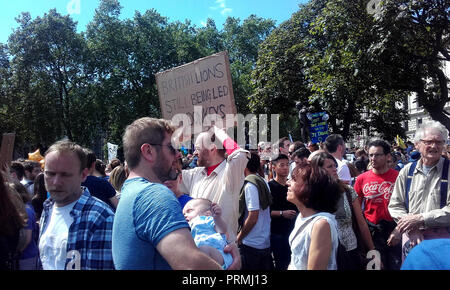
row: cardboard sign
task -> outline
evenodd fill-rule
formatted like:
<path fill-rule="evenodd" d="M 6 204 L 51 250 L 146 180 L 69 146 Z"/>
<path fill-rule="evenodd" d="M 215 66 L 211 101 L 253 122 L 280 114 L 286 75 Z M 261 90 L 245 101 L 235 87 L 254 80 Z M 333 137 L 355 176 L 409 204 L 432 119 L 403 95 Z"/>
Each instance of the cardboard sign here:
<path fill-rule="evenodd" d="M 328 129 L 328 123 L 327 125 L 328 115 L 324 112 L 320 112 L 318 113 L 308 114 L 309 129 L 310 133 L 310 138 L 312 143 L 317 143 L 324 142 L 326 138 L 327 138 L 329 134 Z"/>
<path fill-rule="evenodd" d="M 178 114 L 185 114 L 189 116 L 192 125 L 195 123 L 202 122 L 206 115 L 215 114 L 225 120 L 226 114 L 236 114 L 236 109 L 230 73 L 228 52 L 221 52 L 172 69 L 156 74 L 156 79 L 162 115 L 165 120 L 172 120 L 172 117 Z"/>
<path fill-rule="evenodd" d="M 2 137 L 2 142 L 0 152 L 0 168 L 2 168 L 3 164 L 8 164 L 6 165 L 11 166 L 11 162 L 13 158 L 13 154 L 15 137 L 15 133 L 4 133 Z"/>

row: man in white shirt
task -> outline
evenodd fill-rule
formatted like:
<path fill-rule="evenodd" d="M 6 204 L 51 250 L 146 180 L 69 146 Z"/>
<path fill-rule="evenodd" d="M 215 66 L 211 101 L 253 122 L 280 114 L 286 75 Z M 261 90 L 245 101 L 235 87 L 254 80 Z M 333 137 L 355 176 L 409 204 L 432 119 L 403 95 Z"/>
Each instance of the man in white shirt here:
<path fill-rule="evenodd" d="M 324 144 L 326 151 L 332 155 L 336 160 L 338 165 L 337 172 L 340 180 L 348 184 L 352 183 L 351 182 L 351 176 L 349 168 L 346 163 L 343 159 L 344 154 L 345 156 L 346 148 L 345 143 L 341 135 L 337 134 L 332 134 L 327 137 Z"/>
<path fill-rule="evenodd" d="M 199 135 L 195 143 L 195 154 L 198 155 L 198 167 L 190 170 L 182 170 L 182 182 L 179 186 L 181 192 L 187 192 L 192 198 L 204 198 L 218 204 L 223 210 L 222 216 L 228 225 L 228 240 L 232 242 L 236 241 L 239 214 L 238 211 L 239 192 L 244 182 L 244 170 L 247 164 L 249 152 L 239 147 L 225 132 L 225 131 L 214 126 L 211 132 L 204 132 Z M 216 140 L 222 144 L 224 149 L 214 143 Z M 227 153 L 227 158 L 224 157 Z"/>
<path fill-rule="evenodd" d="M 270 246 L 270 225 L 271 221 L 270 212 L 270 205 L 272 202 L 272 197 L 270 193 L 270 189 L 266 181 L 257 174 L 260 164 L 260 157 L 253 152 L 245 170 L 245 183 L 240 194 L 239 206 L 242 223 L 241 229 L 237 237 L 237 242 L 241 252 L 243 270 L 273 270 L 274 266 Z"/>

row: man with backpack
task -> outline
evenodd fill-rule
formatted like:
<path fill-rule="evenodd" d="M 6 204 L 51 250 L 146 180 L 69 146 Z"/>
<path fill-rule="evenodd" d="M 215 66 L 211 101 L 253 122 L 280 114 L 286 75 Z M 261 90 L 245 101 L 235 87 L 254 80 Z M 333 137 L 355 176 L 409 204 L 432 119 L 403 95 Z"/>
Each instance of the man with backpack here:
<path fill-rule="evenodd" d="M 407 164 L 400 172 L 394 187 L 388 208 L 391 215 L 398 225 L 397 229 L 403 235 L 402 248 L 403 257 L 405 257 L 413 247 L 425 239 L 446 238 L 450 238 L 450 201 L 448 192 L 449 182 L 449 161 L 441 156 L 445 143 L 448 138 L 448 130 L 440 123 L 436 121 L 431 121 L 424 124 L 416 131 L 415 138 L 415 144 L 419 151 L 421 156 L 418 161 Z"/>

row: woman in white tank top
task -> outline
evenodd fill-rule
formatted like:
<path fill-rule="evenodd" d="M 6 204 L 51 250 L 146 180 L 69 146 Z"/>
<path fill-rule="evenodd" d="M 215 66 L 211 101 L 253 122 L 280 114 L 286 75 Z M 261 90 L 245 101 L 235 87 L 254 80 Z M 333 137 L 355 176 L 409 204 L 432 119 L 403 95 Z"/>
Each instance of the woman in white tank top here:
<path fill-rule="evenodd" d="M 335 212 L 340 195 L 340 188 L 338 183 L 328 175 L 326 171 L 319 167 L 312 168 L 309 164 L 296 167 L 292 173 L 292 178 L 288 183 L 288 189 L 287 200 L 296 205 L 300 212 L 290 236 L 289 241 L 291 248 L 291 261 L 288 269 L 299 270 L 337 270 L 336 258 L 338 243 L 338 239 L 337 224 L 334 215 L 330 213 Z"/>

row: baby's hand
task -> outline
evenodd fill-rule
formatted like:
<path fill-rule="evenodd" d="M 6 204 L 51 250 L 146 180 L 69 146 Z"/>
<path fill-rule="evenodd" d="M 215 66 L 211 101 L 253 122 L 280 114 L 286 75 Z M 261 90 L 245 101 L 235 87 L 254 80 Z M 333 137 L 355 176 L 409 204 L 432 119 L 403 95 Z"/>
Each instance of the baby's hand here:
<path fill-rule="evenodd" d="M 212 216 L 215 217 L 220 217 L 222 213 L 221 207 L 218 204 L 212 203 L 211 208 Z"/>

